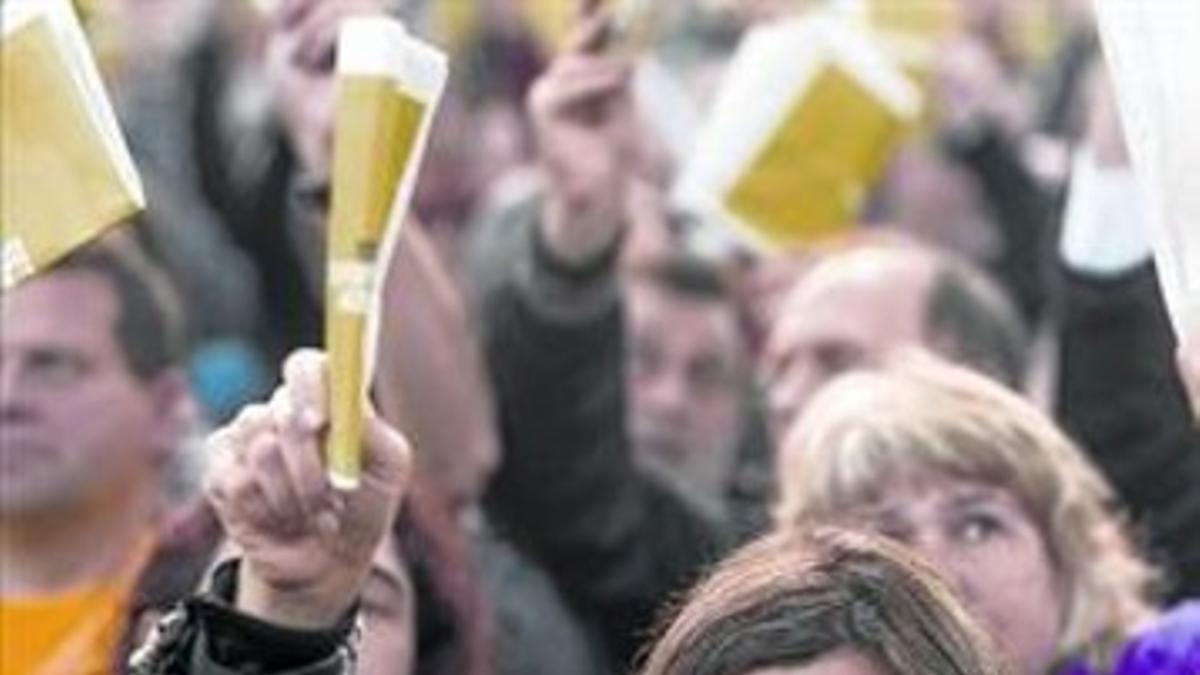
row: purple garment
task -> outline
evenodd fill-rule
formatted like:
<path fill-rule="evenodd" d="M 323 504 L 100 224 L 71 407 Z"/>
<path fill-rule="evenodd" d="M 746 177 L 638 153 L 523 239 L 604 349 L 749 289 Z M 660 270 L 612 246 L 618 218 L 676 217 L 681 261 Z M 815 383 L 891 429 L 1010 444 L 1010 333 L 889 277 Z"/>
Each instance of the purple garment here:
<path fill-rule="evenodd" d="M 1112 672 L 1104 675 L 1200 675 L 1200 601 L 1190 601 L 1162 616 L 1152 627 L 1136 636 L 1124 646 Z M 1102 675 L 1086 665 L 1076 664 L 1061 671 L 1058 675 Z"/>

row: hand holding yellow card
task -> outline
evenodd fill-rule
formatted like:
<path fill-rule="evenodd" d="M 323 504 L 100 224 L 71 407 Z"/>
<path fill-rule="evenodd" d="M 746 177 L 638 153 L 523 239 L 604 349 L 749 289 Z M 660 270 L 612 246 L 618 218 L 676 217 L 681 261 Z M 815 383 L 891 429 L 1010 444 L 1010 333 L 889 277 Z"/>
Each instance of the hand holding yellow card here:
<path fill-rule="evenodd" d="M 0 289 L 7 289 L 145 207 L 143 190 L 82 29 L 68 0 L 5 0 L 0 10 L 0 258 Z"/>
<path fill-rule="evenodd" d="M 438 104 L 448 71 L 443 53 L 411 36 L 399 22 L 382 16 L 348 19 L 342 27 L 339 42 L 331 208 L 328 232 L 328 261 L 326 287 L 326 346 L 330 360 L 331 427 L 327 449 L 327 466 L 333 486 L 350 490 L 358 484 L 363 403 L 373 370 L 381 284 L 406 214 L 427 140 L 433 111 Z"/>

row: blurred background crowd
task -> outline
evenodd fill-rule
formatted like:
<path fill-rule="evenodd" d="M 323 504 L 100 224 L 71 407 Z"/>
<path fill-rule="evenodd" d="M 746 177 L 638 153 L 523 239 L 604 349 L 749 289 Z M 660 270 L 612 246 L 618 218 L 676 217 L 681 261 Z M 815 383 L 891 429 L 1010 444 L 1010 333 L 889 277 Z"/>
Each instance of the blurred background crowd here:
<path fill-rule="evenodd" d="M 88 0 L 78 3 L 148 195 L 149 208 L 120 240 L 80 254 L 6 298 L 0 404 L 2 561 L 4 673 L 45 672 L 33 666 L 79 629 L 70 612 L 96 618 L 93 637 L 114 650 L 63 652 L 66 664 L 115 664 L 166 603 L 188 595 L 219 551 L 221 527 L 201 495 L 205 437 L 275 388 L 287 353 L 322 343 L 323 219 L 329 200 L 331 112 L 338 23 L 355 12 L 388 11 L 450 55 L 451 69 L 397 260 L 388 269 L 375 403 L 413 442 L 417 477 L 363 593 L 363 673 L 527 674 L 626 673 L 669 602 L 730 549 L 817 507 L 797 505 L 829 490 L 828 504 L 847 504 L 839 486 L 863 485 L 905 432 L 886 429 L 891 413 L 932 430 L 980 414 L 979 426 L 946 431 L 963 456 L 926 460 L 940 477 L 1001 488 L 1006 497 L 982 508 L 902 471 L 873 486 L 871 504 L 896 505 L 877 528 L 926 554 L 969 600 L 1028 675 L 1056 671 L 1074 657 L 1101 664 L 1113 639 L 1160 608 L 1200 594 L 1200 445 L 1159 290 L 1089 3 L 1084 0 L 878 0 L 874 33 L 919 85 L 924 110 L 862 200 L 862 211 L 833 236 L 785 252 L 741 245 L 724 224 L 676 205 L 669 192 L 740 39 L 751 28 L 814 11 L 852 12 L 855 0 L 653 0 L 653 27 L 632 47 L 613 49 L 571 0 Z M 863 391 L 898 391 L 897 398 L 809 406 L 840 375 L 883 368 L 919 348 L 990 378 L 947 397 L 928 393 L 921 376 L 901 373 L 854 381 Z M 1019 424 L 988 426 L 995 419 L 1043 416 L 1056 422 L 1084 467 L 1021 472 L 1038 461 L 970 459 L 978 444 L 1059 448 Z M 1022 539 L 1001 534 L 1008 510 L 1025 515 L 1053 573 L 1022 568 Z M 822 468 L 812 447 L 854 443 L 837 434 L 879 436 L 858 462 Z M 1071 528 L 1119 522 L 1122 534 L 1064 553 Z M 16 598 L 50 597 L 84 587 L 74 606 L 18 616 Z M 855 405 L 880 428 L 838 431 L 837 420 Z M 1128 596 L 1076 607 L 1096 587 L 1119 588 Z M 1079 580 L 1087 556 L 1102 561 L 1112 576 Z M 1103 512 L 1071 520 L 1079 500 Z M 13 629 L 30 635 L 24 656 L 13 645 Z"/>

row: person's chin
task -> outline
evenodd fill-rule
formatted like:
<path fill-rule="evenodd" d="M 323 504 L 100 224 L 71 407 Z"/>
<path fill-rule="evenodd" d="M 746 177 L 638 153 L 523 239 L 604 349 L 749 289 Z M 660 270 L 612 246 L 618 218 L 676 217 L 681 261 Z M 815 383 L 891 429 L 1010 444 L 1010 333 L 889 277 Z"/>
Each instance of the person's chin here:
<path fill-rule="evenodd" d="M 55 495 L 61 492 L 59 487 L 61 477 L 53 459 L 22 451 L 19 456 L 15 456 L 13 446 L 6 446 L 0 454 L 0 513 L 11 515 L 26 511 L 40 510 L 43 505 L 56 501 Z"/>

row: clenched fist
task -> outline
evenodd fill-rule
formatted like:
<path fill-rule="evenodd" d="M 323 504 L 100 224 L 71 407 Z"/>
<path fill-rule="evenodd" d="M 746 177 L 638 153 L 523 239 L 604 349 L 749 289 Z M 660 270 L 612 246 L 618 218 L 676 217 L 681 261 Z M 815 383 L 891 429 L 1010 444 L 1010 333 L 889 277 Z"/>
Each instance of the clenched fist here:
<path fill-rule="evenodd" d="M 241 611 L 284 627 L 314 629 L 330 626 L 351 606 L 368 572 L 373 555 L 389 527 L 410 480 L 411 452 L 403 436 L 383 422 L 369 405 L 366 415 L 362 482 L 357 490 L 347 493 L 335 491 L 328 483 L 322 461 L 322 446 L 328 423 L 327 378 L 325 355 L 313 350 L 300 350 L 285 362 L 283 383 L 268 404 L 248 405 L 232 423 L 212 435 L 207 443 L 212 457 L 205 490 L 232 544 L 242 555 L 236 604 Z"/>

